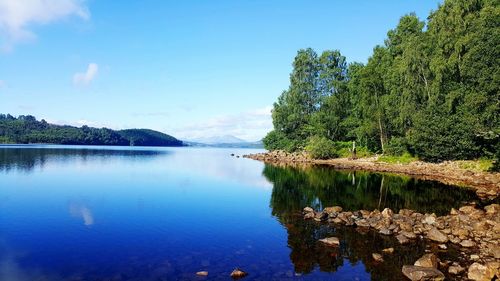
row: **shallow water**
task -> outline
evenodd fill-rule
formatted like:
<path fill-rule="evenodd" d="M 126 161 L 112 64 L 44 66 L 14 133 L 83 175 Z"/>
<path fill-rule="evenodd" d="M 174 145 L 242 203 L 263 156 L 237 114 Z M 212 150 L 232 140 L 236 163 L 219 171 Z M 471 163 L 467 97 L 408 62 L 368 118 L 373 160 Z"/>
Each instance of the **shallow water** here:
<path fill-rule="evenodd" d="M 231 157 L 231 152 L 240 155 L 260 151 L 247 149 L 90 147 L 69 146 L 0 146 L 0 280 L 230 280 L 229 273 L 237 266 L 251 273 L 244 280 L 401 280 L 401 266 L 415 261 L 425 251 L 425 245 L 419 243 L 403 248 L 391 237 L 383 237 L 373 232 L 361 233 L 350 227 L 334 227 L 303 221 L 299 210 L 308 205 L 320 209 L 326 206 L 339 205 L 349 210 L 391 208 L 397 212 L 401 207 L 443 214 L 467 201 L 477 200 L 473 192 L 437 183 L 401 177 L 363 172 L 336 171 L 327 167 L 303 168 L 288 168 L 272 166 L 248 159 Z M 397 251 L 382 264 L 374 264 L 370 254 L 393 245 Z M 342 244 L 337 250 L 320 246 L 316 240 L 331 235 L 339 237 Z M 209 270 L 209 277 L 196 277 L 195 271 Z"/>

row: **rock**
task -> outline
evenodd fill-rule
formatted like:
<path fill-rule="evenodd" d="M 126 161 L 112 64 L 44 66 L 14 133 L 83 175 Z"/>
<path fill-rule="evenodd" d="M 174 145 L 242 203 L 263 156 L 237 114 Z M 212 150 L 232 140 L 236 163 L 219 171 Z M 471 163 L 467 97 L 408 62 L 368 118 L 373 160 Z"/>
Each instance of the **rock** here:
<path fill-rule="evenodd" d="M 366 219 L 361 219 L 357 221 L 356 220 L 355 224 L 360 227 L 369 227 L 370 225 Z"/>
<path fill-rule="evenodd" d="M 442 244 L 438 245 L 439 248 L 443 250 L 446 250 L 447 248 L 448 247 L 444 244 Z"/>
<path fill-rule="evenodd" d="M 425 216 L 423 220 L 422 219 L 422 223 L 423 223 L 427 224 L 432 225 L 436 223 L 436 215 L 434 214 L 430 215 Z"/>
<path fill-rule="evenodd" d="M 390 247 L 392 248 L 387 248 L 382 250 L 383 253 L 386 254 L 392 254 L 394 252 L 394 248 Z"/>
<path fill-rule="evenodd" d="M 380 233 L 384 235 L 391 235 L 392 233 L 392 231 L 387 228 L 383 227 L 385 228 L 380 229 L 379 233 Z"/>
<path fill-rule="evenodd" d="M 465 268 L 464 268 L 459 265 L 453 265 L 448 268 L 448 273 L 455 275 L 456 275 L 460 274 L 465 271 Z"/>
<path fill-rule="evenodd" d="M 410 239 L 414 239 L 416 238 L 416 234 L 412 232 L 404 231 L 402 231 L 401 234 L 405 236 L 405 237 Z"/>
<path fill-rule="evenodd" d="M 200 271 L 195 274 L 198 276 L 208 276 L 208 271 Z"/>
<path fill-rule="evenodd" d="M 500 212 L 500 205 L 498 204 L 493 204 L 489 205 L 484 208 L 487 214 L 488 214 L 492 215 L 497 213 Z"/>
<path fill-rule="evenodd" d="M 384 260 L 381 254 L 376 253 L 372 253 L 372 255 L 373 259 L 377 262 L 383 262 Z"/>
<path fill-rule="evenodd" d="M 450 215 L 458 215 L 458 211 L 454 208 L 452 208 L 450 212 Z"/>
<path fill-rule="evenodd" d="M 385 208 L 381 213 L 384 218 L 391 218 L 393 215 L 393 211 L 391 209 L 387 208 Z"/>
<path fill-rule="evenodd" d="M 399 212 L 400 215 L 407 217 L 411 216 L 414 212 L 413 210 L 405 209 L 400 209 Z"/>
<path fill-rule="evenodd" d="M 311 213 L 315 211 L 310 207 L 305 207 L 303 210 L 304 213 Z"/>
<path fill-rule="evenodd" d="M 343 211 L 343 208 L 339 206 L 332 206 L 334 207 L 330 207 L 324 208 L 324 212 L 329 213 L 327 214 L 334 213 L 339 213 Z"/>
<path fill-rule="evenodd" d="M 230 275 L 233 279 L 237 279 L 242 278 L 248 275 L 249 274 L 237 268 L 235 269 L 234 269 Z"/>
<path fill-rule="evenodd" d="M 474 247 L 475 245 L 475 243 L 473 241 L 469 240 L 465 240 L 463 241 L 459 244 L 463 247 L 470 248 L 470 247 Z"/>
<path fill-rule="evenodd" d="M 445 279 L 444 274 L 440 271 L 434 268 L 424 267 L 414 266 L 408 265 L 404 265 L 402 269 L 403 274 L 408 278 L 413 281 L 420 281 L 429 280 L 440 281 Z"/>
<path fill-rule="evenodd" d="M 430 253 L 431 254 L 426 254 L 424 255 L 414 263 L 415 266 L 437 268 L 438 264 L 438 260 L 436 256 L 434 254 Z"/>
<path fill-rule="evenodd" d="M 328 218 L 328 214 L 325 212 L 316 212 L 314 218 L 314 220 L 320 222 L 318 221 L 323 221 L 327 219 Z"/>
<path fill-rule="evenodd" d="M 427 234 L 427 238 L 433 241 L 439 242 L 440 243 L 444 243 L 448 242 L 448 237 L 444 234 L 435 228 L 433 227 Z"/>
<path fill-rule="evenodd" d="M 475 281 L 488 281 L 492 280 L 495 275 L 495 269 L 479 263 L 475 262 L 469 267 L 468 272 L 468 278 Z"/>
<path fill-rule="evenodd" d="M 326 237 L 328 238 L 321 239 L 318 241 L 325 244 L 329 246 L 338 246 L 340 243 L 339 239 L 336 237 Z"/>
<path fill-rule="evenodd" d="M 473 254 L 471 255 L 470 256 L 470 260 L 477 261 L 475 260 L 479 260 L 480 256 L 479 258 L 479 255 Z"/>
<path fill-rule="evenodd" d="M 396 238 L 400 244 L 406 244 L 410 242 L 410 240 L 405 236 L 401 234 L 400 234 L 396 236 Z"/>
<path fill-rule="evenodd" d="M 464 206 L 460 208 L 459 207 L 459 211 L 466 214 L 470 214 L 474 212 L 476 210 L 474 206 Z"/>
<path fill-rule="evenodd" d="M 314 212 L 308 212 L 310 213 L 306 213 L 304 216 L 304 219 L 313 219 L 315 216 Z"/>

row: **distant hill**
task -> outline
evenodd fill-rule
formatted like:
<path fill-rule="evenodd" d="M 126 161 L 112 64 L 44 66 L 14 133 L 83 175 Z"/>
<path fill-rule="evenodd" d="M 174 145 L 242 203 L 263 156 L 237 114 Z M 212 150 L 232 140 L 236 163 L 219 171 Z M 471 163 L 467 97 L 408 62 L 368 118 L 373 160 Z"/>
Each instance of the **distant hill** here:
<path fill-rule="evenodd" d="M 218 136 L 202 138 L 198 138 L 190 140 L 184 140 L 184 144 L 188 146 L 201 147 L 218 147 L 241 148 L 264 148 L 262 141 L 250 142 L 236 137 L 231 135 L 225 135 L 223 136 Z"/>
<path fill-rule="evenodd" d="M 38 121 L 34 116 L 28 115 L 22 115 L 16 118 L 9 114 L 0 114 L 0 143 L 14 143 L 23 144 L 38 143 L 59 144 L 82 145 L 106 145 L 129 146 L 182 146 L 183 142 L 171 136 L 163 133 L 147 129 L 133 129 L 117 131 L 106 128 L 94 128 L 86 126 L 78 127 L 63 125 L 48 124 L 44 119 Z"/>
<path fill-rule="evenodd" d="M 240 143 L 244 143 L 248 142 L 244 140 L 231 135 L 225 135 L 221 136 L 214 136 L 210 137 L 198 138 L 190 140 L 190 142 L 205 144 L 211 144 L 209 145 L 216 144 L 223 144 L 221 143 L 229 144 Z"/>

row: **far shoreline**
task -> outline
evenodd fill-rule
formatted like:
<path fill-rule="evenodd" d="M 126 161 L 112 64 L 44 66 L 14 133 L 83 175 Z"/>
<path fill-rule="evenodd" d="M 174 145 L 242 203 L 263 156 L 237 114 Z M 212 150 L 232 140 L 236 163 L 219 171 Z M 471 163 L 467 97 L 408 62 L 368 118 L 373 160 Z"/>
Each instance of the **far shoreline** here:
<path fill-rule="evenodd" d="M 326 165 L 338 170 L 361 170 L 374 172 L 391 173 L 405 175 L 421 179 L 438 181 L 446 184 L 466 187 L 474 189 L 479 198 L 483 200 L 495 200 L 499 198 L 500 192 L 500 173 L 479 171 L 475 171 L 458 167 L 457 161 L 447 161 L 440 163 L 433 163 L 418 161 L 411 162 L 407 164 L 379 162 L 377 157 L 352 159 L 344 158 L 339 158 L 324 160 L 312 159 L 301 153 L 287 153 L 283 151 L 270 151 L 262 153 L 244 155 L 243 157 L 275 165 L 307 166 L 320 165 Z"/>

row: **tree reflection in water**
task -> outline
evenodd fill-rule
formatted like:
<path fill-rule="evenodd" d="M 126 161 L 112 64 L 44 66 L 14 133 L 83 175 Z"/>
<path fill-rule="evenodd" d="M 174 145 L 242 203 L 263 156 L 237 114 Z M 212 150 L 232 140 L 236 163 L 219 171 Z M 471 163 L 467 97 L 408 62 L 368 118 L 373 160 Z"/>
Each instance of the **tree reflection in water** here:
<path fill-rule="evenodd" d="M 404 264 L 412 264 L 424 253 L 426 245 L 420 240 L 403 247 L 392 237 L 384 236 L 370 230 L 352 227 L 306 221 L 303 218 L 301 212 L 304 207 L 310 206 L 318 210 L 330 206 L 340 206 L 347 210 L 373 210 L 388 207 L 396 211 L 403 208 L 412 209 L 424 213 L 434 213 L 441 215 L 449 212 L 452 207 L 457 207 L 465 201 L 477 200 L 475 193 L 469 190 L 445 185 L 435 182 L 419 180 L 408 177 L 357 171 L 337 171 L 329 167 L 322 166 L 308 167 L 280 167 L 266 164 L 263 174 L 273 185 L 271 200 L 272 213 L 287 230 L 288 236 L 288 245 L 291 250 L 290 258 L 294 265 L 296 272 L 306 274 L 318 269 L 324 272 L 335 272 L 346 263 L 359 266 L 362 262 L 366 271 L 370 273 L 372 280 L 405 280 L 400 270 Z M 341 243 L 338 248 L 325 246 L 316 241 L 327 236 L 339 237 Z M 394 247 L 394 254 L 384 255 L 385 262 L 378 264 L 372 259 L 372 253 L 381 253 L 384 248 Z"/>

